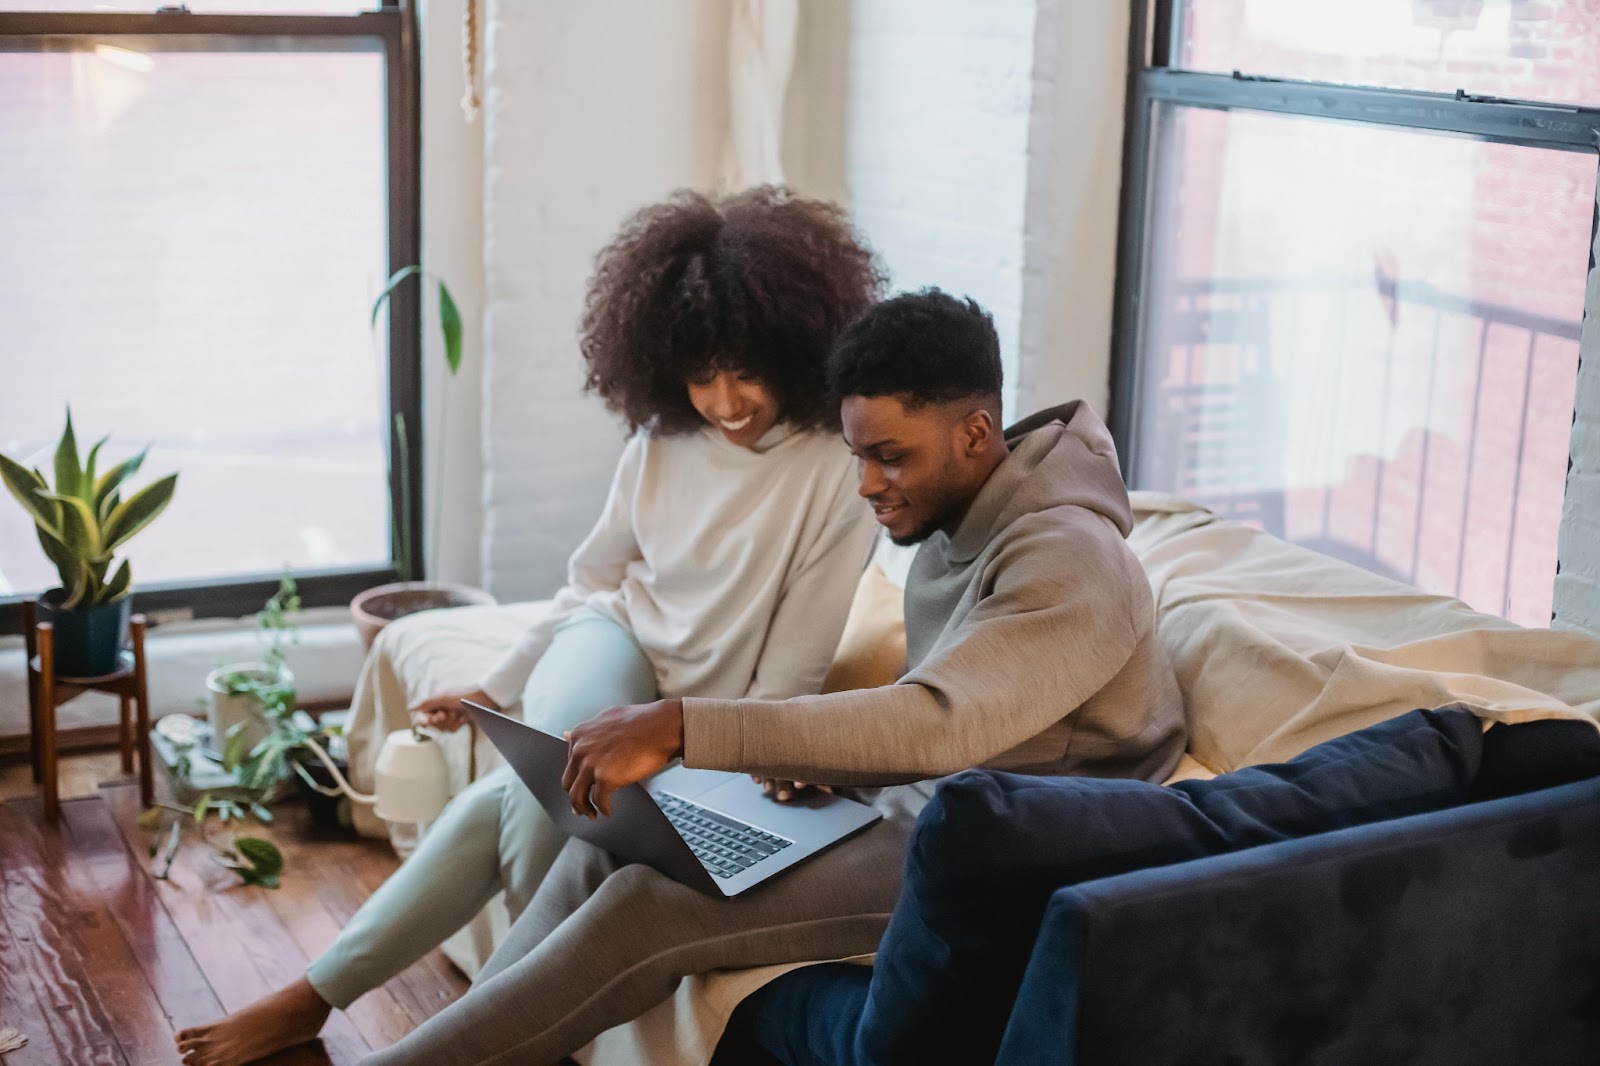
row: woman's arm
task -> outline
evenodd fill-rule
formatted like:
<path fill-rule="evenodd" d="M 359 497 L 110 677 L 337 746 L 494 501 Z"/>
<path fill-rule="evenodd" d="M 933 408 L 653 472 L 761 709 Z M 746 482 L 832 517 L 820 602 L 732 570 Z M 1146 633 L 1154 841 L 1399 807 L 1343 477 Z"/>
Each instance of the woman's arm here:
<path fill-rule="evenodd" d="M 641 430 L 630 439 L 620 458 L 604 506 L 595 526 L 569 559 L 567 583 L 554 595 L 551 610 L 528 630 L 482 681 L 481 687 L 499 706 L 506 707 L 518 701 L 533 669 L 549 645 L 558 624 L 597 592 L 619 588 L 628 564 L 641 558 L 632 518 L 647 431 Z"/>
<path fill-rule="evenodd" d="M 842 477 L 828 502 L 829 519 L 798 565 L 787 576 L 770 624 L 746 699 L 773 700 L 818 692 L 835 654 L 860 577 L 871 554 L 876 526 L 870 509 L 856 493 L 849 477 Z"/>

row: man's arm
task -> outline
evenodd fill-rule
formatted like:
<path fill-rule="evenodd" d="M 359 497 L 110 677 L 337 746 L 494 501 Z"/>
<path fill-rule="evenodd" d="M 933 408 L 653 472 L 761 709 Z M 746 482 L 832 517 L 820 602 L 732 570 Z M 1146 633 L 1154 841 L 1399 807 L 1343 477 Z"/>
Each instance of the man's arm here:
<path fill-rule="evenodd" d="M 991 568 L 992 591 L 980 601 L 949 642 L 890 687 L 774 701 L 684 700 L 684 757 L 686 765 L 837 784 L 880 785 L 933 778 L 983 764 L 1051 727 L 1094 695 L 1123 669 L 1137 646 L 1141 617 L 1147 621 L 1153 612 L 1147 580 L 1121 542 L 1101 537 L 1065 536 L 1058 526 L 1021 531 L 997 556 Z M 1063 538 L 1069 543 L 1041 543 L 1041 539 Z"/>
<path fill-rule="evenodd" d="M 767 777 L 844 784 L 877 785 L 936 777 L 981 764 L 1047 729 L 1090 698 L 1122 670 L 1137 645 L 1136 625 L 1153 611 L 1147 581 L 1120 541 L 1064 534 L 1058 527 L 1021 531 L 992 564 L 992 589 L 960 627 L 955 639 L 892 686 L 775 701 L 684 699 L 609 711 L 573 731 L 568 783 L 576 811 L 588 813 L 590 784 L 604 812 L 610 789 L 648 777 L 681 753 L 689 766 L 750 772 Z"/>

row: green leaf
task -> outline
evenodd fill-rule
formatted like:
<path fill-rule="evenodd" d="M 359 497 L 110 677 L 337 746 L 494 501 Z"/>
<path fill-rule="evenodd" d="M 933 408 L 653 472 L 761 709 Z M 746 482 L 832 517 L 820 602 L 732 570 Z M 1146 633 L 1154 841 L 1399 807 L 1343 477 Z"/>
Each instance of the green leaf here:
<path fill-rule="evenodd" d="M 110 553 L 145 527 L 167 507 L 173 496 L 178 475 L 174 473 L 156 481 L 117 506 L 113 511 L 103 530 L 105 550 Z"/>
<path fill-rule="evenodd" d="M 205 793 L 197 800 L 194 810 L 193 817 L 196 824 L 203 822 L 208 811 L 211 805 L 211 798 L 209 793 Z"/>
<path fill-rule="evenodd" d="M 136 822 L 141 830 L 154 832 L 160 828 L 163 814 L 163 810 L 158 807 L 150 807 L 141 812 Z"/>
<path fill-rule="evenodd" d="M 438 281 L 440 323 L 445 345 L 445 357 L 447 365 L 452 376 L 458 373 L 462 357 L 463 323 L 457 305 L 443 280 Z"/>
<path fill-rule="evenodd" d="M 100 523 L 86 501 L 75 495 L 49 494 L 48 498 L 61 505 L 61 539 L 68 549 L 84 564 L 99 561 L 109 550 L 102 544 Z"/>
<path fill-rule="evenodd" d="M 123 560 L 110 581 L 106 583 L 103 602 L 114 602 L 129 594 L 131 583 L 131 574 L 128 560 Z"/>
<path fill-rule="evenodd" d="M 375 328 L 378 315 L 381 308 L 398 285 L 408 278 L 421 273 L 421 266 L 413 264 L 402 268 L 394 273 L 388 280 L 384 289 L 376 299 L 371 310 L 370 328 Z"/>
<path fill-rule="evenodd" d="M 54 456 L 55 490 L 62 495 L 76 496 L 82 476 L 82 471 L 79 463 L 74 430 L 69 406 L 67 412 L 66 425 Z"/>
<path fill-rule="evenodd" d="M 264 875 L 275 875 L 283 869 L 284 861 L 280 850 L 273 844 L 263 839 L 251 837 L 241 837 L 234 842 L 238 852 L 253 865 L 258 872 Z"/>
<path fill-rule="evenodd" d="M 69 590 L 82 581 L 83 565 L 69 548 L 41 527 L 36 526 L 37 537 L 46 555 L 55 565 L 59 574 L 62 588 Z"/>
<path fill-rule="evenodd" d="M 248 739 L 245 729 L 248 725 L 248 721 L 240 721 L 231 726 L 227 732 L 223 755 L 223 767 L 229 770 L 238 769 L 245 754 L 245 746 Z"/>
<path fill-rule="evenodd" d="M 96 480 L 96 469 L 99 452 L 104 444 L 109 440 L 109 435 L 100 439 L 92 448 L 84 468 L 83 476 L 75 494 L 91 502 L 94 501 L 94 488 Z"/>
<path fill-rule="evenodd" d="M 76 610 L 89 604 L 86 599 L 88 595 L 88 572 L 86 568 L 80 568 L 73 574 L 73 583 L 69 586 L 63 586 L 66 590 L 66 596 L 61 605 L 64 610 Z"/>
<path fill-rule="evenodd" d="M 164 880 L 168 878 L 173 862 L 181 844 L 181 820 L 174 820 L 162 860 L 162 871 L 153 875 L 158 879 Z"/>
<path fill-rule="evenodd" d="M 120 463 L 98 479 L 94 492 L 93 501 L 97 511 L 102 509 L 107 498 L 113 494 L 130 478 L 139 470 L 149 450 L 147 446 L 143 451 Z"/>
<path fill-rule="evenodd" d="M 49 498 L 48 486 L 36 471 L 31 471 L 6 456 L 0 455 L 0 479 L 15 498 L 22 504 L 36 524 L 59 535 L 61 522 L 60 505 Z"/>

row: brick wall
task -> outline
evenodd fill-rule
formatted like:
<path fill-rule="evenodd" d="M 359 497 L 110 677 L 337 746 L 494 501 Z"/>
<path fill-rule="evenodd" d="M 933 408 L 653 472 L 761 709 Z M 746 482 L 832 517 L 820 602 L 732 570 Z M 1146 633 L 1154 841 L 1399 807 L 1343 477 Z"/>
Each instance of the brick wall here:
<path fill-rule="evenodd" d="M 721 68 L 729 12 L 725 0 L 643 5 L 608 3 L 547 5 L 501 0 L 488 4 L 485 137 L 485 371 L 483 388 L 484 512 L 483 574 L 486 586 L 504 601 L 552 593 L 564 577 L 566 559 L 596 519 L 623 440 L 622 430 L 595 399 L 581 395 L 582 366 L 575 343 L 583 293 L 594 256 L 628 213 L 682 186 L 709 188 L 726 116 Z"/>
<path fill-rule="evenodd" d="M 931 285 L 979 300 L 994 316 L 1008 382 L 1003 400 L 1007 417 L 1016 415 L 1029 126 L 1036 10 L 1032 0 L 875 0 L 851 6 L 845 76 L 844 182 L 854 218 L 885 264 L 896 292 Z"/>

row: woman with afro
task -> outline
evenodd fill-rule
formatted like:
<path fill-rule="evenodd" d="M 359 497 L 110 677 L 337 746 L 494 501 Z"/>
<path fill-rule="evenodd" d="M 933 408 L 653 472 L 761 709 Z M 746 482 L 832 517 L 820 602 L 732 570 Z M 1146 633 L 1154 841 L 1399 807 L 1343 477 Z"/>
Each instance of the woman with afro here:
<path fill-rule="evenodd" d="M 874 518 L 855 492 L 855 471 L 825 386 L 825 359 L 838 333 L 877 299 L 884 280 L 839 207 L 764 187 L 718 201 L 686 191 L 635 214 L 601 253 L 588 291 L 580 341 L 588 385 L 631 430 L 596 526 L 573 554 L 552 608 L 472 691 L 442 693 L 411 709 L 420 723 L 449 731 L 464 723 L 463 697 L 503 709 L 521 703 L 523 719 L 557 735 L 609 707 L 645 703 L 664 696 L 776 699 L 817 691 L 830 662 L 873 538 Z M 217 1022 L 177 1034 L 185 1062 L 200 1066 L 234 1066 L 315 1037 L 331 1012 L 386 982 L 466 923 L 499 891 L 514 922 L 545 877 L 565 838 L 507 766 L 455 796 L 414 853 L 369 899 L 302 979 Z"/>

